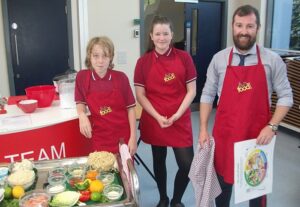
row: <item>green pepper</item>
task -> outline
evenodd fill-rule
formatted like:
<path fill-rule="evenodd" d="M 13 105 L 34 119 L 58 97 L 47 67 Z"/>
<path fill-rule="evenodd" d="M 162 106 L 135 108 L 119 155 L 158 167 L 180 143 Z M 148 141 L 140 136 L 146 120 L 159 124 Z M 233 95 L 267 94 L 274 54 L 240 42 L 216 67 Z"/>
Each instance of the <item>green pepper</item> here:
<path fill-rule="evenodd" d="M 89 181 L 87 180 L 83 181 L 85 182 L 81 182 L 77 183 L 73 186 L 77 187 L 75 188 L 81 191 L 86 190 L 89 186 Z"/>

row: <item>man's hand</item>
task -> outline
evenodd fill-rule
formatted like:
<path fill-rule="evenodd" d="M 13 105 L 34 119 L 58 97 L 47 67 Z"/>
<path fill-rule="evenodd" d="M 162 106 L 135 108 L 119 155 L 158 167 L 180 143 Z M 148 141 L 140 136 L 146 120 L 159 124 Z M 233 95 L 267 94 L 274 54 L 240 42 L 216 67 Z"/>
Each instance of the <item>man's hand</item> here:
<path fill-rule="evenodd" d="M 202 149 L 207 141 L 208 145 L 209 144 L 210 136 L 207 131 L 200 131 L 199 136 L 199 142 Z"/>
<path fill-rule="evenodd" d="M 265 126 L 261 131 L 257 138 L 256 143 L 259 145 L 265 145 L 270 143 L 272 139 L 275 134 L 274 130 L 273 132 L 272 130 L 269 126 Z"/>

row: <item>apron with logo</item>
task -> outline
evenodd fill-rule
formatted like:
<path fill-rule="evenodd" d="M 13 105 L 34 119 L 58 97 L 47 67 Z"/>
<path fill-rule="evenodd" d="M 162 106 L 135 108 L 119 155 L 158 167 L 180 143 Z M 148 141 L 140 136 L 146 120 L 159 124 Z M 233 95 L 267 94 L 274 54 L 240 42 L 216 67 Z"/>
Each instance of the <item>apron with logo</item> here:
<path fill-rule="evenodd" d="M 145 82 L 146 88 L 146 95 L 148 99 L 159 114 L 168 118 L 169 118 L 175 113 L 176 113 L 184 98 L 187 93 L 185 79 L 185 68 L 181 60 L 176 54 L 171 57 L 164 57 L 164 56 L 157 58 L 153 50 L 152 55 L 152 60 L 153 64 Z M 169 127 L 165 128 L 161 128 L 158 123 L 153 117 L 143 110 L 140 121 L 141 139 L 146 143 L 158 146 L 187 147 L 192 146 L 192 131 L 190 114 L 191 115 L 190 109 L 187 109 L 183 115 Z M 164 58 L 163 62 L 160 58 Z"/>
<path fill-rule="evenodd" d="M 229 57 L 229 62 L 227 67 L 223 86 L 216 114 L 215 123 L 213 131 L 213 135 L 216 144 L 215 155 L 215 167 L 218 174 L 224 177 L 225 182 L 233 184 L 234 182 L 234 143 L 245 140 L 255 138 L 259 135 L 261 129 L 265 127 L 270 119 L 271 115 L 269 105 L 267 82 L 264 67 L 262 64 L 259 49 L 257 46 L 257 52 L 258 64 L 250 66 L 232 66 L 233 49 L 231 51 Z"/>
<path fill-rule="evenodd" d="M 130 129 L 127 110 L 124 99 L 121 93 L 120 85 L 117 81 L 116 77 L 111 72 L 111 79 L 113 86 L 112 91 L 93 91 L 89 90 L 90 86 L 91 78 L 92 74 L 88 75 L 88 89 L 86 101 L 88 106 L 91 113 L 92 123 L 92 137 L 93 149 L 96 151 L 108 151 L 114 153 L 119 153 L 119 143 L 120 139 L 124 139 L 125 143 L 128 143 L 129 138 L 130 134 Z"/>

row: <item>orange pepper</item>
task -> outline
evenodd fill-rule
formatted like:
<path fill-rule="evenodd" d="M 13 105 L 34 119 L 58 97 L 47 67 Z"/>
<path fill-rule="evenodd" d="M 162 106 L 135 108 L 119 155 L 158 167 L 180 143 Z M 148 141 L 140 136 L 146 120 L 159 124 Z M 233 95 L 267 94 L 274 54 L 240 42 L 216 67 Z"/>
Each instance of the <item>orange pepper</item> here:
<path fill-rule="evenodd" d="M 87 171 L 86 175 L 86 179 L 95 180 L 96 180 L 96 175 L 97 177 L 98 173 L 96 170 L 91 170 Z"/>

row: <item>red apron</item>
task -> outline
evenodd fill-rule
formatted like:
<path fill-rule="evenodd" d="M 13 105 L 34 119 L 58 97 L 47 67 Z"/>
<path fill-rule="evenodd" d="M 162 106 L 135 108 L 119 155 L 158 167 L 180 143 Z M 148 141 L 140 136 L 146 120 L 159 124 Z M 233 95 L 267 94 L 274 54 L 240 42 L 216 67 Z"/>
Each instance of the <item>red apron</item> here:
<path fill-rule="evenodd" d="M 92 138 L 93 150 L 98 151 L 108 151 L 114 153 L 119 153 L 119 141 L 122 137 L 127 144 L 129 139 L 130 133 L 130 128 L 129 124 L 127 108 L 125 104 L 124 98 L 122 96 L 119 83 L 118 84 L 117 79 L 111 72 L 111 79 L 113 86 L 112 91 L 90 91 L 90 83 L 92 74 L 88 75 L 88 79 L 89 83 L 86 101 L 87 99 L 87 104 L 91 113 L 92 123 Z"/>
<path fill-rule="evenodd" d="M 152 55 L 152 66 L 145 82 L 146 88 L 146 95 L 149 100 L 158 113 L 169 118 L 175 113 L 176 113 L 184 98 L 187 93 L 185 79 L 185 72 L 186 70 L 182 62 L 179 57 L 177 57 L 176 53 L 170 57 L 161 56 L 158 59 L 155 55 L 153 50 Z M 187 109 L 180 119 L 174 122 L 172 126 L 165 128 L 161 128 L 158 123 L 153 117 L 143 110 L 140 121 L 141 139 L 146 143 L 158 146 L 187 147 L 192 146 L 192 131 L 190 113 L 190 109 Z"/>
<path fill-rule="evenodd" d="M 227 67 L 223 86 L 216 114 L 215 123 L 213 131 L 213 136 L 215 139 L 216 146 L 215 151 L 215 167 L 218 174 L 224 177 L 225 182 L 233 184 L 234 182 L 234 143 L 257 137 L 263 127 L 265 127 L 270 119 L 271 115 L 269 105 L 267 82 L 264 67 L 262 64 L 259 49 L 257 46 L 257 52 L 258 64 L 251 66 L 231 66 L 232 61 L 233 51 L 232 49 L 229 56 L 229 63 Z"/>

